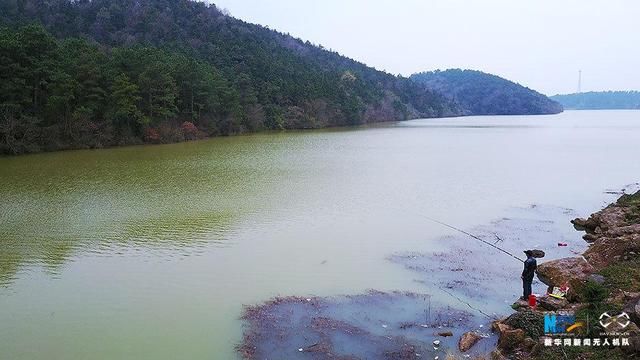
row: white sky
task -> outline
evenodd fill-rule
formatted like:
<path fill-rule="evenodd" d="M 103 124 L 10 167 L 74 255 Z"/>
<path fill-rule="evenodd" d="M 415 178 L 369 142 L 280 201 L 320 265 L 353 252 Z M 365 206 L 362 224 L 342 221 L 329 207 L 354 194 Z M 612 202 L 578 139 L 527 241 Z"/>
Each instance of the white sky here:
<path fill-rule="evenodd" d="M 613 90 L 640 90 L 640 0 L 338 0 L 214 0 L 217 7 L 229 10 L 232 15 L 243 20 L 268 26 L 273 29 L 319 44 L 379 69 L 407 76 L 415 72 L 451 68 L 471 68 L 497 74 L 549 95 L 576 92 L 579 68 L 582 72 L 582 91 Z"/>

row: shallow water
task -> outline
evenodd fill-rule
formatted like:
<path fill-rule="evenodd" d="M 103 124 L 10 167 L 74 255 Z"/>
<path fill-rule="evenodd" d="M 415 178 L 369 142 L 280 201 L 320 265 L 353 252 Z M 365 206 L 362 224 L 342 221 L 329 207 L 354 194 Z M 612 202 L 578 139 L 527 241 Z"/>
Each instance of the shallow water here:
<path fill-rule="evenodd" d="M 371 291 L 360 295 L 339 297 L 279 298 L 264 305 L 250 308 L 245 317 L 251 325 L 251 330 L 246 333 L 244 345 L 241 350 L 247 359 L 289 359 L 294 358 L 317 359 L 337 358 L 370 359 L 433 359 L 439 356 L 444 356 L 453 349 L 457 349 L 458 339 L 463 333 L 472 329 L 481 334 L 482 339 L 467 355 L 484 354 L 490 352 L 496 337 L 490 333 L 491 321 L 480 315 L 436 302 L 427 294 Z M 440 337 L 438 333 L 450 332 L 452 336 Z"/>
<path fill-rule="evenodd" d="M 241 304 L 257 304 L 277 295 L 318 295 L 357 294 L 369 289 L 430 292 L 427 285 L 414 281 L 415 274 L 386 258 L 392 253 L 446 251 L 446 242 L 436 240 L 453 232 L 424 218 L 428 215 L 466 229 L 509 216 L 511 209 L 535 203 L 571 208 L 578 214 L 588 215 L 616 196 L 603 193 L 639 180 L 640 111 L 575 111 L 552 116 L 480 117 L 420 120 L 354 129 L 262 134 L 169 145 L 53 153 L 0 159 L 0 324 L 0 350 L 10 359 L 93 358 L 177 359 L 233 358 L 235 345 L 241 340 Z M 519 289 L 519 274 L 514 275 L 514 286 Z"/>

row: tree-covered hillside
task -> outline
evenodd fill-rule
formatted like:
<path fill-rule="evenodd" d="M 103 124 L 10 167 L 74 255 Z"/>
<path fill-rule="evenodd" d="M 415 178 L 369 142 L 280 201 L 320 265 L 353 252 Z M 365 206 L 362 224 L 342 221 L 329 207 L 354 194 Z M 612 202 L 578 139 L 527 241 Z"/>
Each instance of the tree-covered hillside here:
<path fill-rule="evenodd" d="M 381 72 L 318 46 L 223 14 L 215 6 L 188 0 L 0 0 L 0 149 L 0 153 L 20 153 L 71 148 L 97 147 L 148 142 L 172 142 L 192 138 L 240 133 L 265 129 L 310 128 L 461 114 L 451 100 L 408 79 Z"/>
<path fill-rule="evenodd" d="M 607 91 L 605 92 L 590 92 L 561 95 L 557 95 L 550 97 L 554 100 L 559 102 L 567 109 L 587 110 L 588 109 L 640 109 L 640 92 L 636 91 Z"/>
<path fill-rule="evenodd" d="M 442 93 L 455 101 L 467 115 L 508 115 L 531 114 L 553 114 L 562 112 L 562 107 L 558 103 L 535 91 L 500 77 L 478 71 L 454 69 L 443 71 L 426 72 L 412 75 L 411 79 L 425 85 L 430 89 Z"/>

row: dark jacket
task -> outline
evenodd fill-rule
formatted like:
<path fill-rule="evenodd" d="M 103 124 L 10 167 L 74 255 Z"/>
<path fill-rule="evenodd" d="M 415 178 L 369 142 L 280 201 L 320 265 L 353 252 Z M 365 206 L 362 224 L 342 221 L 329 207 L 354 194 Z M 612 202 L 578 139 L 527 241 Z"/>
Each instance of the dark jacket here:
<path fill-rule="evenodd" d="M 528 281 L 532 281 L 537 267 L 537 263 L 536 259 L 530 256 L 527 259 L 524 263 L 524 269 L 522 273 L 522 277 L 526 280 Z"/>

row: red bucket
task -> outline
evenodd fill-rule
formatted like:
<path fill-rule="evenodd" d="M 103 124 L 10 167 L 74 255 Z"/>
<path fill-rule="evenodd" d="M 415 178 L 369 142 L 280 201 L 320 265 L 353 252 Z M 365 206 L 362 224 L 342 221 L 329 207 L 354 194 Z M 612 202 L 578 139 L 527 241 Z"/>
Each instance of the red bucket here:
<path fill-rule="evenodd" d="M 530 307 L 535 308 L 537 304 L 537 300 L 535 295 L 534 294 L 530 294 L 528 298 L 528 303 Z"/>

